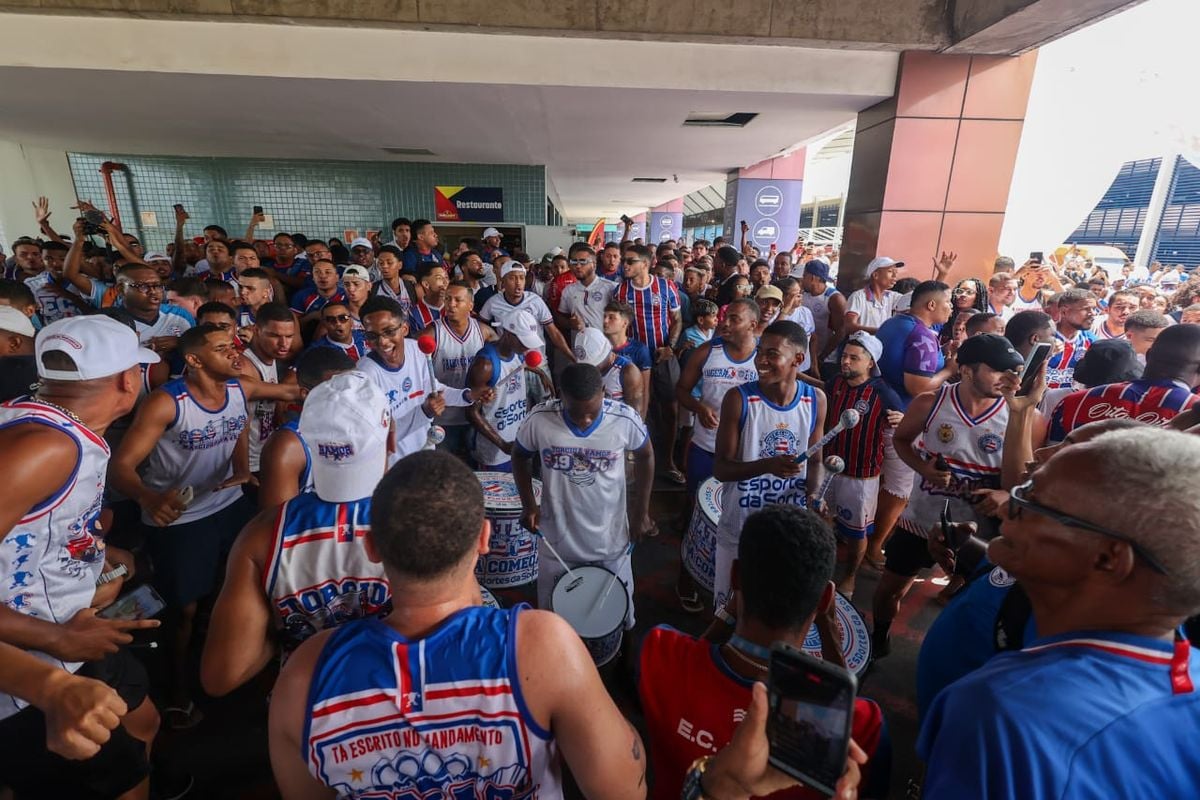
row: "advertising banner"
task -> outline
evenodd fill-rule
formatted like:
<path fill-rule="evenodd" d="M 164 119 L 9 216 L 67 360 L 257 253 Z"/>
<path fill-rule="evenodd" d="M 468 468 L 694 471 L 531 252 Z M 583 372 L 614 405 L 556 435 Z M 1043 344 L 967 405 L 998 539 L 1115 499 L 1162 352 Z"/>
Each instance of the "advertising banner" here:
<path fill-rule="evenodd" d="M 649 216 L 648 243 L 656 244 L 669 239 L 678 240 L 683 234 L 683 212 L 650 212 Z"/>
<path fill-rule="evenodd" d="M 436 221 L 445 222 L 504 222 L 502 188 L 493 187 L 435 186 L 435 199 Z"/>
<path fill-rule="evenodd" d="M 731 233 L 735 246 L 740 242 L 742 220 L 749 224 L 748 239 L 761 250 L 766 251 L 774 244 L 780 251 L 790 249 L 798 236 L 802 189 L 802 180 L 754 179 L 742 178 L 737 181 L 736 219 L 732 228 L 727 225 L 727 232 Z"/>

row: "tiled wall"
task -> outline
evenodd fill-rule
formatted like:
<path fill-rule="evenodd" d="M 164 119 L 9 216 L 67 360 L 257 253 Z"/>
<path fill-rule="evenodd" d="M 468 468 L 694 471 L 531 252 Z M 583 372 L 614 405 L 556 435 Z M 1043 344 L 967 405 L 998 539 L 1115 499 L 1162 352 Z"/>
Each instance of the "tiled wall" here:
<path fill-rule="evenodd" d="M 105 208 L 108 204 L 99 167 L 105 160 L 127 164 L 133 187 L 132 198 L 125 172 L 112 173 L 125 230 L 136 234 L 139 212 L 156 211 L 157 227 L 144 227 L 141 234 L 148 249 L 162 249 L 174 236 L 174 203 L 182 203 L 191 215 L 186 234 L 199 236 L 204 225 L 216 223 L 238 238 L 244 233 L 255 204 L 273 216 L 273 230 L 260 229 L 260 237 L 277 231 L 302 232 L 310 236 L 340 236 L 345 228 L 386 230 L 395 216 L 434 219 L 434 185 L 502 187 L 506 221 L 543 225 L 547 216 L 544 166 L 379 162 L 319 161 L 79 154 L 72 153 L 68 156 L 78 196 Z"/>

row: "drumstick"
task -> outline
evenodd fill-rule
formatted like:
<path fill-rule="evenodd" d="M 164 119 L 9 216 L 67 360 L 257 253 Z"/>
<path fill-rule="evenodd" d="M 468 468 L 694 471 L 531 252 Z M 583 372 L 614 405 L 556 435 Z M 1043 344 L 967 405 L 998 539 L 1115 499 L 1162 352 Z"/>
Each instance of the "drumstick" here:
<path fill-rule="evenodd" d="M 579 586 L 583 580 L 583 576 L 578 576 L 570 569 L 544 534 L 540 530 L 533 533 L 540 537 L 547 546 L 566 572 L 572 579 L 566 588 L 565 592 L 570 592 Z"/>
<path fill-rule="evenodd" d="M 818 490 L 810 502 L 809 507 L 813 508 L 822 501 L 833 480 L 834 476 L 844 471 L 845 467 L 845 463 L 843 459 L 834 455 L 825 458 L 823 463 L 828 473 L 823 480 Z"/>
<path fill-rule="evenodd" d="M 604 591 L 600 597 L 598 602 L 594 604 L 592 610 L 603 605 L 610 593 L 617 580 L 618 576 L 615 571 L 608 582 Z M 633 542 L 630 542 L 624 550 L 621 557 L 630 555 L 634 546 Z"/>
<path fill-rule="evenodd" d="M 853 409 L 846 409 L 842 413 L 837 424 L 824 435 L 812 446 L 802 454 L 795 459 L 798 463 L 804 461 L 821 450 L 823 446 L 831 441 L 842 431 L 857 425 L 861 419 L 859 412 Z"/>

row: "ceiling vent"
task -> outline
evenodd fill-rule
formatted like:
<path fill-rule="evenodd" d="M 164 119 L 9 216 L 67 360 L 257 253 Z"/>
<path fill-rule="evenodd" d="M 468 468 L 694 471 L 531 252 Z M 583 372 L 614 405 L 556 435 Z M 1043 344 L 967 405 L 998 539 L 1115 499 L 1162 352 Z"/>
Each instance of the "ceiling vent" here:
<path fill-rule="evenodd" d="M 668 179 L 664 177 L 634 177 L 631 182 L 640 183 L 665 183 Z"/>
<path fill-rule="evenodd" d="M 740 112 L 725 114 L 719 113 L 691 113 L 682 124 L 687 127 L 727 127 L 742 128 L 758 116 L 758 112 Z"/>
<path fill-rule="evenodd" d="M 389 154 L 405 156 L 433 156 L 437 154 L 425 148 L 386 147 L 381 149 Z"/>

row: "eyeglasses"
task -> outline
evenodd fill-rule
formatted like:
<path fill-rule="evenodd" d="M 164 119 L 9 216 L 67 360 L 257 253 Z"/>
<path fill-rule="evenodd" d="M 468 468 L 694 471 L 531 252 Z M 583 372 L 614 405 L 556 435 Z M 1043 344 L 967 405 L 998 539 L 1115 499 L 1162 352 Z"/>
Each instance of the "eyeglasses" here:
<path fill-rule="evenodd" d="M 569 259 L 567 263 L 571 266 L 583 266 L 588 264 L 592 262 L 592 258 L 587 258 L 583 259 Z"/>
<path fill-rule="evenodd" d="M 623 264 L 627 266 L 633 266 L 643 262 L 643 260 L 639 258 L 634 257 L 632 258 L 627 258 L 623 259 Z"/>
<path fill-rule="evenodd" d="M 958 287 L 952 290 L 953 295 L 957 296 L 971 294 L 976 294 L 976 289 L 968 287 Z"/>
<path fill-rule="evenodd" d="M 165 286 L 161 283 L 129 282 L 125 286 L 134 289 L 140 293 L 147 295 L 156 292 L 160 293 L 165 290 Z"/>
<path fill-rule="evenodd" d="M 348 314 L 340 314 L 338 315 L 334 315 L 324 316 L 323 319 L 326 323 L 344 323 L 348 322 L 353 318 Z"/>
<path fill-rule="evenodd" d="M 1053 520 L 1066 527 L 1086 530 L 1125 543 L 1156 572 L 1163 575 L 1169 574 L 1165 567 L 1141 545 L 1129 536 L 1040 504 L 1028 498 L 1028 494 L 1034 483 L 1030 480 L 1014 487 L 1010 491 L 1008 510 L 1008 517 L 1015 520 L 1019 518 L 1023 509 Z"/>
<path fill-rule="evenodd" d="M 365 332 L 364 335 L 365 341 L 372 342 L 378 341 L 383 338 L 393 338 L 401 330 L 401 326 L 396 326 L 384 330 L 380 332 Z"/>

